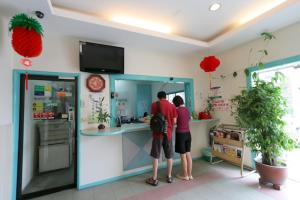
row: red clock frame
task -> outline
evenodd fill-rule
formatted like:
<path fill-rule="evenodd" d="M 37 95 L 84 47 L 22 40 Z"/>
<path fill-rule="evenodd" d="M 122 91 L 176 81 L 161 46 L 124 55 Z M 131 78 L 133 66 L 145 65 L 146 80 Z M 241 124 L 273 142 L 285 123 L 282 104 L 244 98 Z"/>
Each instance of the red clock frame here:
<path fill-rule="evenodd" d="M 86 80 L 86 86 L 89 90 L 91 92 L 102 92 L 102 91 L 105 87 L 105 81 L 102 76 L 98 75 L 90 75 Z"/>

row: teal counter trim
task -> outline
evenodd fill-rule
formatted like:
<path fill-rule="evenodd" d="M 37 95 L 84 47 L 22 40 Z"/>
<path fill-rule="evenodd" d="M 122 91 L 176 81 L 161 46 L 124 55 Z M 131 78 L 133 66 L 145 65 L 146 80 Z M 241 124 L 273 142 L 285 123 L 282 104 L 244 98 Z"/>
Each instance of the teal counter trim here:
<path fill-rule="evenodd" d="M 260 69 L 258 66 L 254 66 L 247 68 L 249 72 L 249 76 L 247 76 L 247 87 L 249 90 L 252 86 L 252 78 L 251 74 L 256 71 L 259 71 L 268 69 L 272 69 L 272 68 L 291 63 L 298 62 L 300 61 L 300 55 L 295 55 L 297 56 L 293 56 L 278 60 L 266 63 L 264 68 Z"/>
<path fill-rule="evenodd" d="M 218 119 L 208 119 L 206 120 L 191 120 L 192 123 L 212 123 L 217 122 L 220 120 Z"/>
<path fill-rule="evenodd" d="M 12 92 L 13 96 L 13 105 L 12 109 L 13 113 L 12 120 L 13 124 L 12 128 L 13 136 L 13 145 L 12 150 L 13 154 L 12 165 L 12 200 L 16 199 L 17 178 L 18 160 L 18 150 L 19 136 L 19 132 L 20 98 L 20 80 L 21 74 L 25 74 L 26 72 L 31 75 L 39 75 L 54 76 L 58 76 L 63 78 L 67 78 L 76 77 L 77 79 L 78 96 L 77 100 L 78 104 L 77 125 L 77 149 L 78 147 L 77 154 L 78 152 L 77 159 L 77 189 L 80 185 L 80 84 L 80 73 L 72 73 L 54 72 L 42 71 L 38 71 L 28 70 L 30 71 L 23 70 L 19 70 L 15 69 L 13 72 L 13 78 L 12 76 L 13 84 Z"/>
<path fill-rule="evenodd" d="M 186 99 L 185 98 L 186 105 L 189 110 L 191 113 L 195 110 L 194 89 L 194 82 L 192 78 L 184 78 L 160 76 L 149 76 L 143 75 L 123 74 L 115 74 L 108 76 L 111 78 L 109 79 L 110 85 L 110 94 L 112 94 L 115 92 L 115 81 L 118 80 L 124 80 L 145 81 L 155 81 L 169 83 L 177 83 L 179 82 L 184 83 L 185 87 Z M 112 126 L 110 127 L 115 127 L 116 123 L 115 124 L 116 118 L 116 102 L 115 98 L 111 95 L 111 99 L 110 110 L 111 116 L 112 116 L 110 125 Z M 169 79 L 172 78 L 172 80 Z"/>
<path fill-rule="evenodd" d="M 99 186 L 105 184 L 110 183 L 121 180 L 129 178 L 135 176 L 147 173 L 152 171 L 152 166 L 149 166 L 149 168 L 144 169 L 134 172 L 126 174 L 123 175 L 110 178 L 95 182 L 83 185 L 80 186 L 79 190 L 87 189 L 93 187 Z M 164 161 L 164 163 L 159 164 L 159 169 L 163 169 L 167 167 L 167 165 Z M 179 158 L 178 160 L 174 160 L 173 165 L 174 166 L 181 164 Z M 201 157 L 196 157 L 192 159 L 195 160 L 199 160 L 203 158 Z"/>

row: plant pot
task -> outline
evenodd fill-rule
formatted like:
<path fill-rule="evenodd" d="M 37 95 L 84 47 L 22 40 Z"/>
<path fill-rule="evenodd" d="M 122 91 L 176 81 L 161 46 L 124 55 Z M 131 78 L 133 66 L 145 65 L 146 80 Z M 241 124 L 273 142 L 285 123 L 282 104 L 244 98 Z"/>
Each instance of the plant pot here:
<path fill-rule="evenodd" d="M 207 112 L 199 112 L 198 119 L 200 120 L 211 119 L 212 118 L 210 114 Z"/>
<path fill-rule="evenodd" d="M 99 124 L 98 127 L 98 129 L 105 129 L 105 125 L 103 124 Z"/>
<path fill-rule="evenodd" d="M 256 169 L 260 176 L 260 177 L 259 181 L 260 185 L 264 185 L 268 183 L 269 183 L 273 184 L 273 188 L 277 190 L 280 190 L 282 185 L 284 184 L 288 177 L 288 170 L 286 166 L 274 166 L 263 164 L 262 164 L 261 160 L 255 160 L 256 165 Z"/>

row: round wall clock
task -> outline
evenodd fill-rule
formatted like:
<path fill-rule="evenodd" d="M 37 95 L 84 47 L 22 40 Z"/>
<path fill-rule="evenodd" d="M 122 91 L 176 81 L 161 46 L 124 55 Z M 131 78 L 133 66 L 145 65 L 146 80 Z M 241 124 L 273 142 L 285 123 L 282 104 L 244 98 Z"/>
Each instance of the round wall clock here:
<path fill-rule="evenodd" d="M 103 76 L 97 75 L 90 75 L 87 79 L 86 81 L 86 85 L 88 89 L 92 92 L 101 92 L 105 87 L 105 80 L 101 77 Z"/>

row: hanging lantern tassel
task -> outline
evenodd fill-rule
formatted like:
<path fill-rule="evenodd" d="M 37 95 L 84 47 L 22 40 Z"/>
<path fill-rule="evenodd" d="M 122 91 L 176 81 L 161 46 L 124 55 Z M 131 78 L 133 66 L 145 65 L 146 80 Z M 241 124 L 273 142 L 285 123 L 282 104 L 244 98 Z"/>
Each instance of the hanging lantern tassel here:
<path fill-rule="evenodd" d="M 28 68 L 32 66 L 32 61 L 26 58 L 22 59 L 21 60 L 21 64 L 25 66 L 26 70 L 25 75 L 25 86 L 27 92 L 28 90 Z"/>
<path fill-rule="evenodd" d="M 26 70 L 25 79 L 25 86 L 27 92 L 28 90 L 28 72 Z"/>
<path fill-rule="evenodd" d="M 211 72 L 208 72 L 209 80 L 209 89 L 213 88 L 211 86 Z"/>

